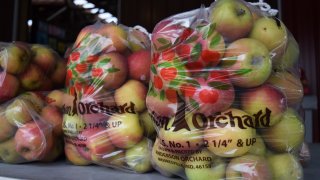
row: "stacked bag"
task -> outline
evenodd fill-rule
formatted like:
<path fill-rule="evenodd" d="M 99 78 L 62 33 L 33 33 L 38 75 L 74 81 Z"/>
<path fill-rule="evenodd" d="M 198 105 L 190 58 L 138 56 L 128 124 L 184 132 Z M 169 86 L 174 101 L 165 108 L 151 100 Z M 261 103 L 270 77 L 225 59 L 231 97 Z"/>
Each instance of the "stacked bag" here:
<path fill-rule="evenodd" d="M 20 42 L 14 42 L 12 43 L 5 43 L 1 44 L 0 61 L 1 66 L 0 79 L 0 159 L 6 163 L 22 163 L 36 161 L 48 162 L 57 159 L 63 152 L 62 114 L 61 109 L 46 101 L 46 95 L 51 94 L 49 90 L 57 89 L 63 87 L 66 71 L 66 64 L 62 58 L 53 50 L 41 45 L 35 44 L 32 45 Z"/>
<path fill-rule="evenodd" d="M 303 141 L 305 129 L 301 118 L 297 112 L 303 93 L 302 87 L 296 65 L 299 53 L 299 49 L 297 43 L 285 26 L 279 19 L 268 16 L 255 7 L 241 0 L 217 0 L 208 9 L 204 8 L 172 16 L 163 20 L 157 24 L 152 33 L 152 54 L 151 79 L 146 102 L 149 112 L 153 118 L 157 133 L 157 137 L 152 150 L 152 163 L 159 172 L 167 176 L 178 176 L 188 179 L 299 179 L 303 178 L 302 169 L 297 157 Z"/>
<path fill-rule="evenodd" d="M 151 60 L 150 40 L 147 34 L 137 28 L 129 28 L 121 25 L 97 23 L 86 27 L 80 32 L 68 59 L 66 82 L 67 94 L 63 108 L 64 115 L 63 120 L 63 129 L 65 137 L 65 153 L 70 162 L 77 165 L 87 165 L 92 163 L 133 172 L 143 173 L 152 169 L 151 164 L 151 151 L 149 150 L 152 145 L 150 138 L 154 137 L 155 132 L 153 127 L 151 118 L 147 111 L 145 102 L 147 91 L 147 86 L 150 76 L 149 72 Z"/>

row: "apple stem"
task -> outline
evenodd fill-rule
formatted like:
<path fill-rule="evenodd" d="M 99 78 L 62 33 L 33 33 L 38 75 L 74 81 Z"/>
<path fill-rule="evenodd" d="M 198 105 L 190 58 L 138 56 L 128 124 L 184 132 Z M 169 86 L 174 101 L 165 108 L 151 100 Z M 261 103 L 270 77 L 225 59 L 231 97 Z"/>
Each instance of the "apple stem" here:
<path fill-rule="evenodd" d="M 244 15 L 246 12 L 245 10 L 240 8 L 240 9 L 237 10 L 237 15 L 240 16 Z"/>

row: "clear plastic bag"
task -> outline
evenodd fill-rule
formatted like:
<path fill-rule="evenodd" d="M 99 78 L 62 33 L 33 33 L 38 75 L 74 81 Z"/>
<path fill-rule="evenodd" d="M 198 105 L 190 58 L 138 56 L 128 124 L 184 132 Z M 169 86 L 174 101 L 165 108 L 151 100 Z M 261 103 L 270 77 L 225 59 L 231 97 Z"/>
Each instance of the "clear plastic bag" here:
<path fill-rule="evenodd" d="M 58 158 L 63 153 L 62 128 L 62 113 L 60 107 L 46 103 L 45 98 L 45 93 L 26 92 L 11 100 L 0 105 L 0 160 L 5 163 L 11 163 L 15 164 L 35 161 L 50 162 Z"/>
<path fill-rule="evenodd" d="M 297 112 L 303 93 L 298 71 L 296 67 L 299 53 L 298 44 L 282 22 L 278 18 L 270 17 L 255 7 L 241 0 L 217 0 L 208 8 L 202 8 L 169 17 L 158 23 L 152 32 L 152 53 L 151 76 L 147 99 L 147 107 L 156 127 L 157 136 L 152 153 L 152 162 L 155 169 L 167 176 L 178 176 L 189 179 L 303 179 L 303 172 L 298 159 L 298 154 L 303 142 L 305 129 L 301 118 Z"/>
<path fill-rule="evenodd" d="M 64 96 L 63 101 L 64 120 L 63 125 L 65 140 L 65 153 L 70 162 L 76 165 L 87 165 L 92 163 L 132 172 L 143 173 L 151 170 L 151 140 L 147 139 L 154 137 L 155 132 L 151 118 L 147 112 L 145 102 L 147 91 L 147 86 L 150 76 L 150 61 L 151 57 L 150 40 L 147 34 L 135 28 L 129 28 L 121 25 L 111 24 L 106 24 L 98 22 L 82 29 L 69 55 L 69 61 L 67 67 L 67 71 L 66 84 L 68 91 Z"/>
<path fill-rule="evenodd" d="M 29 44 L 22 42 L 15 42 L 11 43 L 1 43 L 0 47 L 0 104 L 15 97 L 23 92 L 30 91 L 47 91 L 55 89 L 62 88 L 64 84 L 66 72 L 66 63 L 56 52 L 49 48 L 45 46 L 37 44 Z"/>

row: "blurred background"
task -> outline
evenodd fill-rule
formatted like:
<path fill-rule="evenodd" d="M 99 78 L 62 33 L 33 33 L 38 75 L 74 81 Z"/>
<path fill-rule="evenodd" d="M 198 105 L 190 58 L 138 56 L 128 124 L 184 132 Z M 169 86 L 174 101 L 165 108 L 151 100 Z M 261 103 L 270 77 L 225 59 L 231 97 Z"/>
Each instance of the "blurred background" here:
<path fill-rule="evenodd" d="M 71 46 L 80 30 L 87 25 L 92 24 L 100 20 L 108 22 L 117 22 L 129 26 L 141 25 L 151 32 L 156 23 L 168 16 L 178 13 L 198 8 L 203 4 L 208 7 L 214 0 L 2 0 L 0 8 L 0 42 L 22 41 L 33 43 L 45 44 L 56 50 L 63 56 L 67 48 Z M 279 10 L 278 17 L 283 20 L 287 27 L 291 32 L 299 43 L 301 52 L 300 56 L 301 76 L 304 87 L 305 96 L 302 106 L 302 113 L 305 118 L 307 131 L 306 138 L 307 142 L 320 142 L 319 104 L 320 74 L 320 1 L 316 0 L 303 1 L 293 0 L 266 0 L 272 7 Z M 253 0 L 249 2 L 258 2 Z"/>

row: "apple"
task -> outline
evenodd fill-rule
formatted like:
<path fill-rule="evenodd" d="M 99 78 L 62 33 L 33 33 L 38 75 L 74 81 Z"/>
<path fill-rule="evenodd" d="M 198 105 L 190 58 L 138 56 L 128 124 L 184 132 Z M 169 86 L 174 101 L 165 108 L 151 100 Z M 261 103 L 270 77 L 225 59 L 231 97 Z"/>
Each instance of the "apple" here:
<path fill-rule="evenodd" d="M 30 121 L 32 121 L 31 111 L 32 111 L 34 106 L 32 105 L 30 101 L 22 100 L 18 98 L 17 98 L 7 106 L 5 112 L 5 116 L 8 121 L 11 125 L 19 127 Z"/>
<path fill-rule="evenodd" d="M 86 144 L 86 148 L 88 148 L 88 152 L 91 156 L 90 160 L 91 159 L 94 162 L 98 161 L 100 156 L 101 157 L 113 152 L 115 149 L 115 148 L 111 142 L 108 135 L 107 129 L 103 128 L 96 128 L 94 129 L 90 128 L 92 129 L 87 129 L 82 132 L 79 136 L 84 137 L 82 138 L 86 139 L 85 144 Z"/>
<path fill-rule="evenodd" d="M 19 90 L 20 84 L 19 80 L 14 76 L 8 73 L 4 72 L 0 72 L 0 102 L 3 102 L 8 100 L 14 97 L 18 94 Z M 2 79 L 2 83 L 1 81 Z"/>
<path fill-rule="evenodd" d="M 137 112 L 143 112 L 146 108 L 146 99 L 147 89 L 144 84 L 139 81 L 135 80 L 130 80 L 128 81 L 115 91 L 115 95 L 114 95 L 116 103 L 119 106 L 121 106 L 125 104 L 130 105 L 130 103 L 133 103 L 134 105 L 134 110 Z"/>
<path fill-rule="evenodd" d="M 140 123 L 138 114 L 125 113 L 123 114 L 114 114 L 108 119 L 109 127 L 107 130 L 108 136 L 112 143 L 114 145 L 119 148 L 122 148 L 127 149 L 132 147 L 136 144 L 142 139 L 143 135 L 143 128 Z"/>
<path fill-rule="evenodd" d="M 263 139 L 261 136 L 257 134 L 255 138 L 256 140 L 255 142 L 248 152 L 248 154 L 250 154 L 260 156 L 265 156 L 267 153 L 267 149 Z"/>
<path fill-rule="evenodd" d="M 303 91 L 303 86 L 299 78 L 293 74 L 289 72 L 284 72 L 286 71 L 282 72 L 276 72 L 270 76 L 270 77 L 267 81 L 267 82 L 276 87 L 280 89 L 281 91 L 285 96 L 287 100 L 288 105 L 290 106 L 294 106 L 299 104 L 302 100 L 304 94 Z"/>
<path fill-rule="evenodd" d="M 131 54 L 128 58 L 129 77 L 132 79 L 137 80 L 138 80 L 144 83 L 148 83 L 150 79 L 150 70 L 151 58 L 151 54 L 150 50 L 140 50 L 142 51 L 137 51 Z"/>
<path fill-rule="evenodd" d="M 16 133 L 14 138 L 16 143 L 16 151 L 23 157 L 27 160 L 30 161 L 38 160 L 42 159 L 47 152 L 52 149 L 53 145 L 53 137 L 51 133 L 48 129 L 44 128 L 42 124 L 38 124 L 34 122 L 29 122 L 20 127 L 19 128 Z"/>
<path fill-rule="evenodd" d="M 153 114 L 151 115 L 154 116 L 156 120 L 158 116 L 159 117 L 166 117 L 170 118 L 174 116 L 176 114 L 177 108 L 177 102 L 171 102 L 166 98 L 161 99 L 159 94 L 156 94 L 154 97 L 149 90 L 147 97 L 146 98 L 146 105 L 148 109 L 149 112 Z"/>
<path fill-rule="evenodd" d="M 258 41 L 253 39 L 248 38 L 244 38 L 233 42 L 228 46 L 225 55 L 224 59 L 222 61 L 223 67 L 227 69 L 231 77 L 232 82 L 237 86 L 247 88 L 255 87 L 261 85 L 267 80 L 271 73 L 272 67 L 272 63 L 270 55 L 268 50 L 265 45 Z"/>
<path fill-rule="evenodd" d="M 124 52 L 127 48 L 128 44 L 127 43 L 127 33 L 124 29 L 124 28 L 118 25 L 114 24 L 101 24 L 96 31 L 96 33 L 101 34 L 101 35 L 111 39 L 112 43 L 112 47 L 113 47 L 115 51 L 120 52 Z"/>
<path fill-rule="evenodd" d="M 207 148 L 217 156 L 226 157 L 233 157 L 242 156 L 250 150 L 252 143 L 250 144 L 255 137 L 256 133 L 254 128 L 250 127 L 245 124 L 242 124 L 243 128 L 240 127 L 240 123 L 241 119 L 246 119 L 250 117 L 250 115 L 243 111 L 238 109 L 232 109 L 232 108 L 220 113 L 222 114 L 216 116 L 214 122 L 211 122 L 210 127 L 205 129 L 203 137 L 208 147 Z M 236 118 L 239 121 L 235 121 Z M 233 121 L 234 125 L 231 125 Z M 223 126 L 220 124 L 223 123 Z"/>
<path fill-rule="evenodd" d="M 186 159 L 188 159 L 185 164 L 186 168 L 185 167 L 185 172 L 187 179 L 192 180 L 197 180 L 199 179 L 204 180 L 219 179 L 223 179 L 225 175 L 226 165 L 226 163 L 220 158 L 216 156 L 207 150 L 206 149 L 202 149 L 200 153 L 196 153 L 191 155 Z"/>
<path fill-rule="evenodd" d="M 44 154 L 44 158 L 41 159 L 41 162 L 52 162 L 58 158 L 63 152 L 63 140 L 61 139 L 55 139 L 53 143 L 53 147 L 50 151 L 49 150 L 45 156 Z"/>
<path fill-rule="evenodd" d="M 242 93 L 241 98 L 241 105 L 243 110 L 251 115 L 255 114 L 261 111 L 264 112 L 269 111 L 270 113 L 270 122 L 265 121 L 264 124 L 260 124 L 256 126 L 259 127 L 269 127 L 274 125 L 278 122 L 280 121 L 283 112 L 284 112 L 287 105 L 286 99 L 282 92 L 273 86 L 266 84 L 261 86 Z"/>
<path fill-rule="evenodd" d="M 43 71 L 36 65 L 34 64 L 30 64 L 24 72 L 19 75 L 19 77 L 22 87 L 26 89 L 27 90 L 35 90 L 41 87 L 42 84 L 45 76 L 44 75 Z"/>
<path fill-rule="evenodd" d="M 242 179 L 272 180 L 272 172 L 267 160 L 263 157 L 255 155 L 243 155 L 245 156 L 237 157 L 231 160 L 227 167 L 226 174 L 226 179 Z"/>
<path fill-rule="evenodd" d="M 33 63 L 37 64 L 42 70 L 44 72 L 47 74 L 49 74 L 52 72 L 56 65 L 56 60 L 58 57 L 58 55 L 52 50 L 47 47 L 44 46 L 39 44 L 33 44 L 31 48 L 33 55 L 32 59 Z"/>
<path fill-rule="evenodd" d="M 292 154 L 285 153 L 284 154 L 280 154 L 270 155 L 272 156 L 268 157 L 268 161 L 272 170 L 273 179 L 275 180 L 292 179 L 303 179 L 303 170 L 297 158 L 292 155 Z"/>
<path fill-rule="evenodd" d="M 154 146 L 153 144 L 151 159 L 152 157 L 152 163 L 153 167 L 163 175 L 169 177 L 182 173 L 184 169 L 184 163 L 182 160 L 184 156 L 180 154 L 176 154 L 166 150 L 164 146 L 160 143 L 160 139 L 157 138 L 155 141 Z"/>
<path fill-rule="evenodd" d="M 64 95 L 63 91 L 59 90 L 54 90 L 50 92 L 46 97 L 46 102 L 48 105 L 52 105 L 58 107 L 58 108 L 62 108 L 63 104 L 63 93 Z"/>
<path fill-rule="evenodd" d="M 7 140 L 4 142 L 0 143 L 0 159 L 5 163 L 13 163 L 13 164 L 25 162 L 27 161 L 21 156 L 20 155 L 15 149 L 16 145 L 14 138 L 10 138 L 12 139 Z"/>
<path fill-rule="evenodd" d="M 187 103 L 187 107 L 190 107 L 194 112 L 201 113 L 207 116 L 217 112 L 223 111 L 229 108 L 232 104 L 234 100 L 235 94 L 234 89 L 231 83 L 227 78 L 223 79 L 216 77 L 219 72 L 212 71 L 211 75 L 208 75 L 207 80 L 204 78 L 193 78 L 194 82 L 192 83 L 183 84 L 180 88 L 183 94 L 186 98 Z M 190 89 L 193 88 L 194 90 Z"/>
<path fill-rule="evenodd" d="M 282 117 L 278 123 L 273 126 L 268 128 L 262 129 L 262 136 L 264 139 L 266 144 L 273 150 L 279 152 L 290 152 L 294 150 L 297 150 L 301 146 L 304 139 L 304 135 L 305 131 L 303 122 L 299 115 L 293 109 L 289 108 L 283 113 Z"/>
<path fill-rule="evenodd" d="M 187 150 L 196 150 L 200 148 L 203 144 L 203 130 L 196 128 L 194 124 L 195 124 L 194 121 L 196 121 L 200 124 L 201 123 L 199 119 L 194 120 L 193 113 L 189 112 L 185 112 L 185 117 L 184 119 L 181 115 L 177 115 L 173 118 L 171 118 L 167 125 L 159 130 L 158 134 L 158 138 L 168 147 L 165 148 L 172 150 L 182 150 L 180 151 Z"/>
<path fill-rule="evenodd" d="M 3 52 L 2 56 L 0 56 L 0 63 L 2 68 L 8 73 L 15 75 L 22 73 L 27 67 L 29 65 L 30 59 L 30 54 L 29 49 L 24 48 L 14 43 L 12 43 L 8 45 Z"/>
<path fill-rule="evenodd" d="M 69 116 L 71 115 L 65 114 L 63 116 L 63 120 L 62 124 L 63 132 L 65 136 L 76 137 L 79 133 L 81 131 L 85 128 L 86 125 L 84 120 L 80 117 L 77 115 Z"/>
<path fill-rule="evenodd" d="M 43 120 L 47 122 L 52 126 L 53 130 L 53 134 L 56 136 L 61 136 L 63 135 L 62 126 L 63 118 L 59 108 L 55 106 L 52 106 L 48 105 L 43 108 L 41 112 L 41 116 L 43 119 Z"/>
<path fill-rule="evenodd" d="M 279 19 L 270 17 L 263 17 L 257 20 L 256 20 L 250 33 L 249 37 L 257 40 L 261 42 L 271 51 L 278 53 L 282 53 L 284 47 L 287 41 L 287 31 L 285 26 Z"/>
<path fill-rule="evenodd" d="M 150 49 L 151 45 L 150 39 L 148 35 L 148 34 L 137 29 L 136 29 L 133 28 L 128 31 L 128 41 L 130 49 L 134 52 L 139 51 L 145 49 Z"/>
<path fill-rule="evenodd" d="M 125 152 L 125 150 L 119 149 L 118 150 L 114 150 L 111 152 L 102 156 L 96 156 L 95 163 L 104 166 L 116 168 L 127 169 L 132 171 L 132 169 L 127 166 L 129 165 L 126 165 Z"/>
<path fill-rule="evenodd" d="M 78 35 L 74 44 L 74 47 L 79 47 L 80 43 L 89 35 L 95 33 L 97 30 L 97 25 L 93 24 L 95 25 L 90 25 L 86 26 L 83 28 L 81 30 Z"/>
<path fill-rule="evenodd" d="M 282 57 L 278 60 L 274 62 L 275 69 L 280 70 L 284 70 L 293 68 L 296 64 L 299 58 L 300 51 L 299 50 L 299 46 L 292 34 L 288 34 L 288 40 L 286 44 L 286 48 L 284 53 Z"/>
<path fill-rule="evenodd" d="M 67 158 L 71 163 L 75 165 L 82 166 L 90 165 L 91 163 L 91 162 L 87 160 L 79 154 L 78 150 L 77 150 L 76 146 L 73 145 L 68 143 L 65 143 L 64 149 L 65 153 L 65 154 Z"/>
<path fill-rule="evenodd" d="M 55 85 L 58 86 L 63 86 L 65 82 L 66 74 L 66 68 L 67 70 L 66 64 L 64 60 L 59 60 L 56 62 L 56 66 L 54 70 L 53 68 L 53 71 L 50 76 L 50 78 Z"/>
<path fill-rule="evenodd" d="M 37 112 L 38 113 L 40 113 L 42 109 L 45 105 L 45 103 L 44 99 L 45 99 L 43 94 L 40 93 L 42 92 L 36 93 L 38 92 L 34 92 L 28 91 L 30 92 L 26 92 L 22 94 L 17 98 L 20 99 L 24 101 L 27 101 L 31 103 L 31 107 L 30 105 L 29 108 Z"/>
<path fill-rule="evenodd" d="M 128 71 L 127 63 L 126 58 L 122 55 L 118 53 L 114 52 L 113 52 L 101 55 L 97 61 L 97 62 L 93 63 L 92 74 L 91 74 L 93 79 L 94 78 L 103 79 L 104 84 L 104 88 L 107 90 L 113 90 L 119 88 L 125 81 L 127 77 Z"/>
<path fill-rule="evenodd" d="M 126 150 L 125 154 L 125 158 L 127 163 L 131 169 L 138 173 L 145 173 L 151 170 L 152 170 L 151 159 L 151 149 L 148 139 L 144 138 L 144 139 L 134 146 Z"/>
<path fill-rule="evenodd" d="M 53 84 L 52 80 L 47 77 L 44 77 L 42 81 L 41 86 L 36 90 L 39 91 L 49 91 L 53 89 L 55 88 L 53 88 Z"/>
<path fill-rule="evenodd" d="M 151 116 L 148 111 L 149 110 L 145 110 L 144 112 L 139 115 L 140 123 L 142 124 L 144 131 L 145 136 L 151 138 L 153 138 L 155 136 L 156 132 L 154 125 L 153 120 Z"/>
<path fill-rule="evenodd" d="M 216 23 L 216 28 L 218 32 L 222 34 L 222 35 L 228 43 L 237 39 L 245 37 L 250 31 L 253 25 L 253 19 L 251 11 L 243 1 L 233 0 L 220 0 L 216 2 L 216 3 L 210 11 L 210 13 L 209 18 L 211 23 Z"/>
<path fill-rule="evenodd" d="M 5 141 L 9 139 L 10 137 L 14 136 L 15 133 L 17 128 L 10 123 L 8 121 L 6 117 L 5 116 L 5 112 L 3 108 L 0 108 L 0 143 Z"/>
<path fill-rule="evenodd" d="M 181 25 L 181 23 L 173 21 L 174 20 L 164 20 L 159 23 L 154 27 L 151 39 L 155 52 L 159 52 L 167 50 L 172 47 L 172 46 L 177 39 L 180 38 L 183 40 L 190 35 L 190 30 L 192 30 Z"/>

